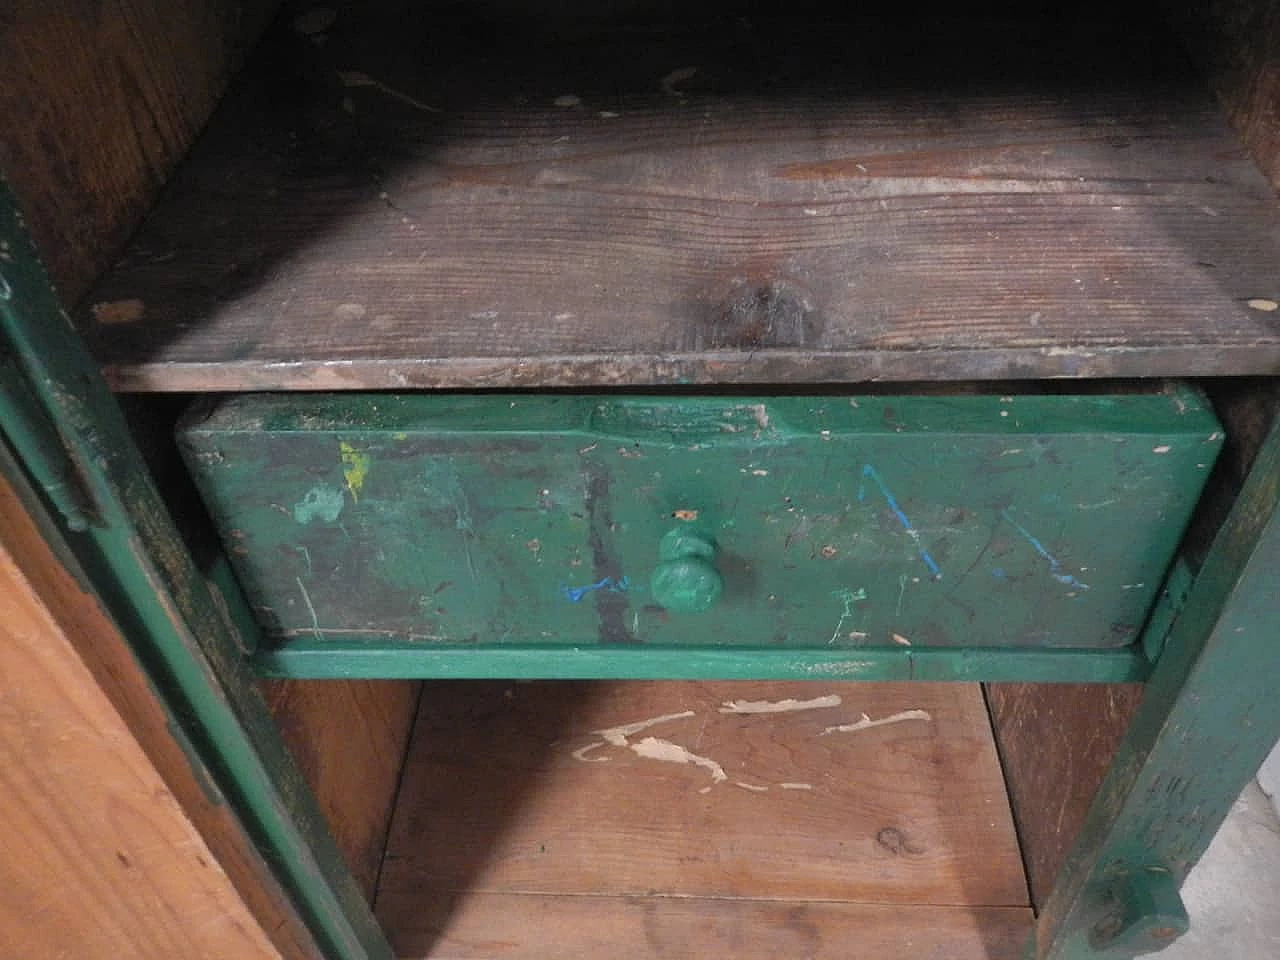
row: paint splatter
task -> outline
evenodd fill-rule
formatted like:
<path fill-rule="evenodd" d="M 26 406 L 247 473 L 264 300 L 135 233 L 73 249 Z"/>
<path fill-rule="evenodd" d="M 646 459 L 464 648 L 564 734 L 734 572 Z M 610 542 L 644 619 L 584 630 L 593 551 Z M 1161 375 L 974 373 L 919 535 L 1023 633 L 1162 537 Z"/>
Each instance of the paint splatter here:
<path fill-rule="evenodd" d="M 740 700 L 723 702 L 718 711 L 723 714 L 769 714 L 839 707 L 843 700 L 837 693 L 806 700 L 786 699 L 779 701 L 752 701 Z"/>
<path fill-rule="evenodd" d="M 848 724 L 827 727 L 820 735 L 824 736 L 836 733 L 848 733 L 871 729 L 876 727 L 914 720 L 920 720 L 927 721 L 931 720 L 931 716 L 926 710 L 914 709 L 896 713 L 884 718 L 872 720 L 865 712 L 858 721 Z"/>
<path fill-rule="evenodd" d="M 312 625 L 313 632 L 316 639 L 320 638 L 321 630 L 317 613 L 307 590 L 303 582 L 300 577 L 294 577 L 309 613 Z"/>
<path fill-rule="evenodd" d="M 660 85 L 663 92 L 670 96 L 679 97 L 684 94 L 676 86 L 693 78 L 698 73 L 698 66 L 687 66 L 672 70 L 661 78 Z"/>
<path fill-rule="evenodd" d="M 132 323 L 142 319 L 145 314 L 145 303 L 141 300 L 136 298 L 117 301 L 96 303 L 92 307 L 92 312 L 96 322 L 103 325 L 111 325 Z"/>
<path fill-rule="evenodd" d="M 1073 576 L 1062 572 L 1060 563 L 1053 555 L 1049 553 L 1042 543 L 1012 517 L 1007 510 L 1003 510 L 1000 515 L 1010 523 L 1050 566 L 1050 575 L 1056 580 L 1063 584 L 1081 590 L 1086 590 L 1090 589 L 1089 585 L 1081 582 Z"/>
<path fill-rule="evenodd" d="M 631 750 L 641 757 L 666 762 L 682 764 L 691 764 L 707 770 L 711 776 L 713 784 L 726 781 L 728 777 L 721 765 L 712 759 L 695 754 L 684 747 L 666 740 L 652 737 L 647 737 L 637 743 L 628 745 Z"/>
<path fill-rule="evenodd" d="M 625 577 L 618 579 L 611 577 L 606 577 L 594 583 L 578 587 L 561 586 L 561 591 L 565 598 L 573 603 L 579 603 L 589 594 L 599 591 L 605 591 L 613 593 L 626 593 L 630 588 L 629 578 Z"/>
<path fill-rule="evenodd" d="M 357 450 L 349 444 L 344 441 L 339 443 L 340 455 L 343 466 L 343 473 L 347 488 L 351 494 L 353 502 L 358 502 L 359 498 L 369 471 L 370 459 L 368 455 Z"/>
<path fill-rule="evenodd" d="M 868 595 L 864 588 L 853 591 L 846 588 L 835 592 L 831 595 L 843 603 L 843 609 L 839 619 L 828 642 L 829 646 L 834 645 L 840 637 L 846 623 L 853 614 L 852 603 L 866 600 Z M 860 636 L 865 637 L 865 633 Z"/>
<path fill-rule="evenodd" d="M 308 491 L 302 500 L 293 506 L 293 517 L 297 523 L 306 525 L 318 520 L 327 523 L 334 523 L 341 513 L 345 504 L 345 498 L 342 490 L 324 486 L 317 486 Z"/>
<path fill-rule="evenodd" d="M 862 475 L 865 481 L 859 490 L 858 497 L 859 502 L 864 502 L 866 498 L 865 480 L 871 480 L 877 486 L 889 507 L 917 548 L 921 559 L 935 580 L 942 580 L 942 573 L 940 568 L 923 545 L 918 531 L 911 525 L 910 521 L 885 483 L 873 466 L 867 463 L 863 468 Z"/>
<path fill-rule="evenodd" d="M 595 741 L 572 752 L 573 759 L 587 763 L 597 763 L 608 762 L 609 757 L 588 757 L 587 754 L 605 745 L 604 741 Z"/>
<path fill-rule="evenodd" d="M 663 715 L 644 720 L 592 732 L 597 736 L 601 737 L 606 742 L 615 746 L 624 747 L 629 746 L 627 738 L 654 726 L 680 719 L 684 719 L 695 716 L 694 711 L 682 711 L 684 712 Z"/>

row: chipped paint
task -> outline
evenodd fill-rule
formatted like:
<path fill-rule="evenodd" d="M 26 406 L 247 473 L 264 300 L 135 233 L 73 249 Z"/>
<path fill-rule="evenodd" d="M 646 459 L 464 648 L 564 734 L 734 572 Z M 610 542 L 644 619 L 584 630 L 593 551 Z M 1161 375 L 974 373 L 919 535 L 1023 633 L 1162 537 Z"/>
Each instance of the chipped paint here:
<path fill-rule="evenodd" d="M 353 503 L 358 501 L 369 471 L 370 459 L 368 455 L 359 451 L 345 441 L 339 441 L 340 456 L 343 466 L 343 473 L 347 488 L 351 494 Z"/>
<path fill-rule="evenodd" d="M 680 764 L 690 764 L 707 770 L 711 776 L 713 784 L 726 781 L 728 777 L 721 765 L 712 759 L 693 753 L 684 747 L 666 740 L 653 737 L 647 737 L 635 744 L 628 744 L 629 748 L 638 755 L 647 759 Z"/>
<path fill-rule="evenodd" d="M 679 713 L 668 714 L 601 730 L 594 731 L 593 735 L 601 737 L 608 743 L 620 747 L 625 747 L 629 746 L 627 738 L 655 726 L 676 720 L 695 716 L 694 711 L 684 711 Z"/>
<path fill-rule="evenodd" d="M 306 525 L 318 520 L 327 523 L 333 523 L 339 518 L 345 504 L 345 498 L 341 490 L 325 486 L 317 486 L 308 491 L 304 498 L 293 506 L 292 515 L 297 523 Z"/>
<path fill-rule="evenodd" d="M 748 783 L 743 781 L 735 781 L 735 785 L 747 791 L 758 793 L 765 793 L 769 791 L 769 787 L 755 784 Z"/>
<path fill-rule="evenodd" d="M 871 480 L 877 486 L 889 507 L 916 547 L 921 559 L 935 580 L 942 580 L 942 571 L 929 552 L 923 545 L 919 532 L 915 529 L 891 492 L 872 464 L 865 464 L 862 471 L 864 482 L 858 493 L 858 502 L 864 502 L 866 498 L 865 480 Z"/>
<path fill-rule="evenodd" d="M 902 722 L 916 720 L 931 721 L 931 715 L 926 711 L 919 709 L 913 709 L 896 713 L 880 719 L 872 720 L 866 713 L 862 714 L 861 719 L 852 723 L 827 727 L 820 735 L 824 736 L 836 733 L 850 733 Z"/>
<path fill-rule="evenodd" d="M 771 714 L 838 707 L 843 702 L 839 694 L 831 694 L 806 700 L 786 699 L 779 701 L 748 701 L 744 700 L 724 701 L 719 709 L 720 714 Z"/>
<path fill-rule="evenodd" d="M 900 645 L 909 647 L 912 645 L 909 639 L 897 633 L 892 633 L 891 636 L 894 642 Z"/>
<path fill-rule="evenodd" d="M 778 785 L 780 789 L 784 790 L 799 791 L 810 791 L 814 789 L 812 784 L 805 782 L 783 782 Z"/>

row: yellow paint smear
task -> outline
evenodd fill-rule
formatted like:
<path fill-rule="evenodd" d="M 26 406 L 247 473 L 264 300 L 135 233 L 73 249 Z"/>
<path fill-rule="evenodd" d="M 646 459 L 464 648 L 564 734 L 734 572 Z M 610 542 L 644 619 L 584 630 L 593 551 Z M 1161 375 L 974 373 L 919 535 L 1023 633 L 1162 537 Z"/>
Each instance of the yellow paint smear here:
<path fill-rule="evenodd" d="M 346 485 L 352 496 L 353 501 L 357 503 L 370 467 L 370 458 L 365 454 L 358 451 L 347 442 L 340 442 L 340 453 Z"/>

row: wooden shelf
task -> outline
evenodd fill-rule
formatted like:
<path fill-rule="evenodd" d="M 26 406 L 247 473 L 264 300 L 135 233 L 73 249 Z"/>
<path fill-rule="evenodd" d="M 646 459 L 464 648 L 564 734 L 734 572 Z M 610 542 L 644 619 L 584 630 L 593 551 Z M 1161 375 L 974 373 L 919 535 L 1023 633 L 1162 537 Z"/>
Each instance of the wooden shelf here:
<path fill-rule="evenodd" d="M 601 948 L 619 958 L 729 956 L 848 957 L 888 960 L 906 955 L 991 960 L 1019 957 L 1033 921 L 1015 833 L 981 689 L 967 684 L 661 683 L 475 683 L 427 683 L 401 783 L 377 895 L 378 916 L 401 957 L 508 958 L 512 960 L 590 956 Z M 682 750 L 698 755 L 700 763 L 662 762 Z M 827 734 L 866 715 L 880 723 Z"/>
<path fill-rule="evenodd" d="M 574 15 L 568 7 L 523 20 L 511 12 L 383 2 L 340 11 L 331 25 L 282 23 L 264 43 L 126 254 L 89 298 L 78 320 L 117 389 L 139 391 L 529 386 L 1273 374 L 1280 363 L 1280 219 L 1273 195 L 1170 40 L 1143 23 L 1065 12 L 1023 21 L 974 17 L 951 21 L 832 20 L 806 9 L 789 19 L 700 6 L 701 14 Z"/>

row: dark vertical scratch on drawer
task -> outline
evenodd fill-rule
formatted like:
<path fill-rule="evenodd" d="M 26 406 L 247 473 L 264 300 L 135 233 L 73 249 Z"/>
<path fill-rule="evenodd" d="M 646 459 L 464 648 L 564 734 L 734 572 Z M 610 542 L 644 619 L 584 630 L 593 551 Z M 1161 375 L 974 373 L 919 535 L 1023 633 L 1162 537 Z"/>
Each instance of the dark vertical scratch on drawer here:
<path fill-rule="evenodd" d="M 610 476 L 606 468 L 599 464 L 587 464 L 586 469 L 588 481 L 586 488 L 585 507 L 588 519 L 588 543 L 592 552 L 594 578 L 596 582 L 607 581 L 621 583 L 624 579 L 620 563 L 608 547 L 612 522 L 610 494 Z M 611 590 L 597 590 L 593 596 L 599 622 L 600 642 L 607 644 L 634 644 L 640 641 L 628 631 L 625 622 L 625 614 L 630 604 L 625 594 Z"/>

